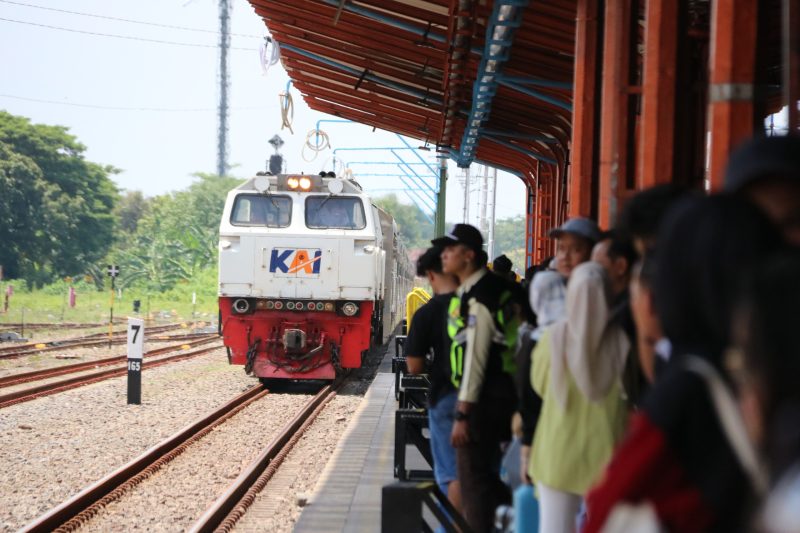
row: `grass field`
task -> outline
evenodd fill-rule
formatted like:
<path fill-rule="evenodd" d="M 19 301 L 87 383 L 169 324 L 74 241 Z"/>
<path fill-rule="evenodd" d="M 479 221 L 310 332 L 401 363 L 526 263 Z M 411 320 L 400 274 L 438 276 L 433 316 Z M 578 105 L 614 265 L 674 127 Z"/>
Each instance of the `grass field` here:
<path fill-rule="evenodd" d="M 93 287 L 84 283 L 76 284 L 76 304 L 74 308 L 69 306 L 68 297 L 69 284 L 64 283 L 56 284 L 39 290 L 27 291 L 22 283 L 0 282 L 0 325 L 11 323 L 76 322 L 81 323 L 108 322 L 111 304 L 110 290 L 98 291 Z M 201 287 L 185 284 L 163 293 L 149 293 L 142 289 L 130 288 L 114 295 L 114 317 L 131 316 L 158 320 L 185 321 L 198 320 L 217 321 L 217 298 L 214 285 Z M 13 293 L 8 300 L 8 310 L 3 313 L 6 288 L 10 283 L 13 287 Z M 133 300 L 140 300 L 139 314 L 133 311 Z M 191 303 L 193 292 L 196 296 L 196 304 Z"/>

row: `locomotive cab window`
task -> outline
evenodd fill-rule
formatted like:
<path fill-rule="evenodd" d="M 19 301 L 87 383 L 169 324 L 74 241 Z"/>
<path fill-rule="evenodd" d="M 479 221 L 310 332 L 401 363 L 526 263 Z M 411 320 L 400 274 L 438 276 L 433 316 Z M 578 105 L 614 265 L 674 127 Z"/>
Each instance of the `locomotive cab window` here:
<path fill-rule="evenodd" d="M 305 220 L 308 228 L 323 229 L 329 228 L 358 230 L 366 227 L 366 223 L 363 205 L 360 198 L 354 197 L 311 196 L 306 199 L 305 208 Z"/>
<path fill-rule="evenodd" d="M 262 226 L 280 228 L 289 226 L 291 217 L 292 200 L 286 196 L 247 194 L 242 194 L 237 196 L 232 210 L 231 223 L 237 226 Z"/>

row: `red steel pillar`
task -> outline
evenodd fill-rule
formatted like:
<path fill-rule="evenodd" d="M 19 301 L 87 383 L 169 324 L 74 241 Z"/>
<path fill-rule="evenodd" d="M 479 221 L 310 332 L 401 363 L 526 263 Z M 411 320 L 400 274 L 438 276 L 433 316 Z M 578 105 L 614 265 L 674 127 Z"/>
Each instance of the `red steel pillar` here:
<path fill-rule="evenodd" d="M 536 180 L 534 176 L 529 176 L 526 189 L 527 194 L 526 203 L 526 229 L 525 233 L 526 253 L 526 268 L 539 262 L 538 253 L 538 249 L 536 245 L 536 237 L 535 228 L 537 203 L 536 200 Z"/>
<path fill-rule="evenodd" d="M 629 144 L 629 112 L 628 101 L 631 90 L 629 83 L 631 42 L 636 42 L 637 34 L 632 34 L 631 15 L 632 17 L 631 0 L 607 1 L 605 13 L 604 46 L 602 76 L 601 129 L 599 172 L 599 199 L 598 222 L 601 227 L 607 228 L 613 225 L 617 214 L 620 191 L 625 190 L 628 171 L 628 151 L 633 149 Z"/>
<path fill-rule="evenodd" d="M 739 143 L 753 134 L 754 129 L 753 104 L 757 26 L 758 0 L 714 0 L 712 4 L 711 29 L 709 116 L 709 130 L 710 135 L 708 176 L 711 192 L 722 189 L 726 164 L 730 153 Z"/>
<path fill-rule="evenodd" d="M 800 100 L 800 0 L 783 0 L 783 11 L 782 15 L 783 25 L 782 31 L 784 104 L 788 107 L 788 115 L 787 119 L 789 131 L 797 133 L 800 126 L 800 112 L 798 112 L 798 100 Z"/>
<path fill-rule="evenodd" d="M 639 190 L 662 184 L 671 182 L 675 171 L 676 81 L 678 46 L 678 3 L 673 0 L 647 0 L 645 10 L 645 45 L 642 96 L 642 113 L 639 143 L 640 154 L 636 185 Z"/>
<path fill-rule="evenodd" d="M 599 56 L 598 7 L 598 0 L 579 0 L 577 6 L 575 52 L 574 82 L 573 86 L 574 104 L 572 128 L 571 159 L 569 182 L 569 217 L 590 217 L 592 213 L 592 181 L 595 177 L 595 148 L 597 140 L 595 133 L 597 88 L 596 77 Z"/>

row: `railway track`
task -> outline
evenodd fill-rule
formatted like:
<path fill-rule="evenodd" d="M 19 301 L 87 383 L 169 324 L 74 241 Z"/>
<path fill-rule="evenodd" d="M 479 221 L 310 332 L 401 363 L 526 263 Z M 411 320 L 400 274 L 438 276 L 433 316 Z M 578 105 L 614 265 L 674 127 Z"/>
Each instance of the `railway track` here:
<path fill-rule="evenodd" d="M 275 473 L 283 461 L 318 415 L 333 397 L 343 382 L 327 385 L 308 401 L 301 411 L 288 423 L 280 433 L 249 465 L 191 528 L 190 533 L 227 532 L 231 531 Z"/>
<path fill-rule="evenodd" d="M 106 345 L 109 341 L 106 333 L 97 333 L 68 339 L 38 343 L 29 343 L 22 346 L 15 346 L 0 348 L 0 359 L 11 359 L 44 352 L 60 350 L 71 348 L 79 348 Z M 182 324 L 167 324 L 169 325 L 151 327 L 145 330 L 147 340 L 180 340 L 176 339 L 154 337 L 154 335 L 182 328 Z M 126 331 L 116 331 L 112 338 L 112 344 L 121 344 L 127 342 Z"/>
<path fill-rule="evenodd" d="M 20 530 L 25 532 L 74 531 L 90 520 L 104 507 L 120 498 L 133 488 L 144 481 L 217 427 L 253 403 L 268 395 L 269 391 L 260 384 L 249 389 L 213 412 L 149 449 L 144 453 L 25 526 Z M 298 414 L 282 428 L 281 432 L 202 517 L 195 526 L 196 531 L 210 531 L 223 521 L 233 524 L 231 512 L 238 513 L 243 500 L 254 488 L 264 484 L 274 470 L 291 447 L 335 393 L 335 385 L 328 385 L 306 403 Z"/>
<path fill-rule="evenodd" d="M 67 323 L 69 322 L 49 323 L 6 323 L 0 324 L 0 332 L 14 331 L 18 329 L 39 330 L 77 329 L 86 329 L 102 327 L 108 327 L 108 323 Z M 115 319 L 114 324 L 119 325 L 124 324 L 124 319 Z"/>
<path fill-rule="evenodd" d="M 85 374 L 0 395 L 0 409 L 13 405 L 60 392 L 76 388 L 114 377 L 125 375 L 127 371 L 126 361 L 127 356 L 122 355 L 99 360 L 74 364 L 13 375 L 0 378 L 0 389 L 31 382 L 81 372 L 102 366 L 118 365 L 113 368 L 102 370 L 89 374 Z M 158 355 L 178 350 L 184 350 L 183 352 L 153 360 L 145 360 L 145 368 L 151 368 L 195 357 L 219 348 L 219 346 L 213 346 L 191 351 L 184 351 L 189 347 L 203 345 L 217 340 L 217 335 L 207 335 L 206 337 L 182 344 L 159 348 L 146 352 L 145 357 Z"/>

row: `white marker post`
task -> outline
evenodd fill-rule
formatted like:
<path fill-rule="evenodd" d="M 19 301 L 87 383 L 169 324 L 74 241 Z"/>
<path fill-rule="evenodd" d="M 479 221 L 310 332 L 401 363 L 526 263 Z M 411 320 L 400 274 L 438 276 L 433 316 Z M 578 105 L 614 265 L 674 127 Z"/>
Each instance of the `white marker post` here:
<path fill-rule="evenodd" d="M 128 369 L 127 392 L 127 403 L 141 405 L 141 375 L 144 346 L 144 323 L 142 319 L 132 318 L 128 318 L 127 341 L 127 365 Z"/>

